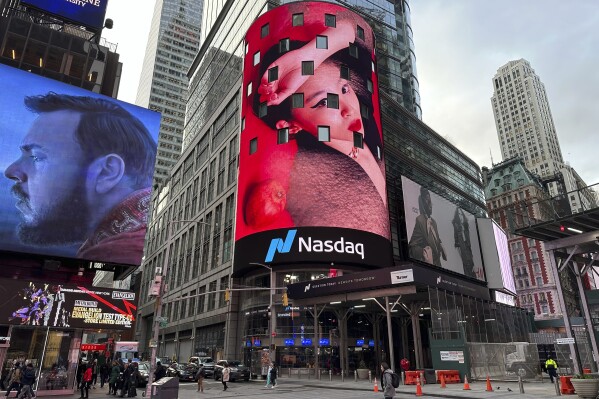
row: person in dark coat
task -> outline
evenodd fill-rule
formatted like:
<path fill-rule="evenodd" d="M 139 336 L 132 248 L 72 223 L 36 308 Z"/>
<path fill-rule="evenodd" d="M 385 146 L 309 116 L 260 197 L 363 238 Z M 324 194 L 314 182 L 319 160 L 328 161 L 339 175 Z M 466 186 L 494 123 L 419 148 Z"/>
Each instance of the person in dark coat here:
<path fill-rule="evenodd" d="M 21 386 L 21 372 L 20 363 L 16 362 L 11 370 L 9 374 L 9 379 L 7 391 L 5 397 L 8 397 L 13 389 L 16 391 L 16 395 L 20 394 Z"/>
<path fill-rule="evenodd" d="M 106 382 L 109 374 L 110 369 L 108 364 L 107 363 L 103 363 L 100 367 L 100 388 L 103 388 L 103 386 Z"/>
<path fill-rule="evenodd" d="M 273 390 L 277 385 L 277 370 L 276 363 L 273 363 L 270 372 L 270 380 Z"/>
<path fill-rule="evenodd" d="M 32 363 L 28 363 L 26 367 L 22 372 L 21 377 L 21 390 L 17 398 L 21 399 L 26 397 L 31 398 L 35 397 L 33 390 L 33 385 L 35 384 L 36 374 Z"/>
<path fill-rule="evenodd" d="M 154 382 L 156 382 L 165 377 L 166 375 L 166 367 L 162 365 L 160 361 L 157 362 L 157 367 L 154 373 Z"/>
<path fill-rule="evenodd" d="M 121 372 L 121 370 L 117 362 L 113 360 L 111 371 L 110 369 L 109 384 L 109 390 L 108 395 L 112 394 L 117 395 L 117 381 L 119 376 Z"/>

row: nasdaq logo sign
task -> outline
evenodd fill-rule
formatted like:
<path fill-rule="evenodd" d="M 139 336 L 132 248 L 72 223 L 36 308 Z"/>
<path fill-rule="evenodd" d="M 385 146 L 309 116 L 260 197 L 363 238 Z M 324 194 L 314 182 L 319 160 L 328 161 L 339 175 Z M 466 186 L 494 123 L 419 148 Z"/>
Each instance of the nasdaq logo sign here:
<path fill-rule="evenodd" d="M 297 232 L 297 230 L 289 230 L 285 239 L 279 238 L 272 239 L 264 262 L 271 262 L 274 258 L 275 253 L 289 253 L 291 249 L 294 240 Z"/>

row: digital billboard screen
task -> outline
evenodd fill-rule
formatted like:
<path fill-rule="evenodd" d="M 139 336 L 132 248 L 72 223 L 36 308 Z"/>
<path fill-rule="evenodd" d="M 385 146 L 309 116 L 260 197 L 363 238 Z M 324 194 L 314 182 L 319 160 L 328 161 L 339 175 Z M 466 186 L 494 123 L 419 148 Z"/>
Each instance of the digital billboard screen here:
<path fill-rule="evenodd" d="M 85 26 L 97 29 L 102 28 L 104 21 L 108 0 L 21 0 L 21 4 L 31 6 L 48 13 Z"/>
<path fill-rule="evenodd" d="M 244 60 L 243 89 L 236 229 L 235 273 L 239 274 L 252 262 L 281 263 L 321 262 L 350 263 L 371 267 L 390 266 L 391 253 L 377 75 L 375 71 L 374 36 L 370 27 L 362 18 L 342 7 L 328 3 L 297 2 L 278 7 L 258 17 L 245 36 L 246 52 Z"/>
<path fill-rule="evenodd" d="M 484 281 L 485 277 L 479 243 L 475 217 L 452 203 L 407 178 L 402 175 L 402 181 L 406 228 L 409 244 L 409 256 L 414 259 Z"/>
<path fill-rule="evenodd" d="M 0 96 L 0 168 L 3 174 L 0 178 L 0 250 L 131 265 L 139 265 L 142 257 L 150 201 L 160 119 L 158 113 L 0 64 L 0 76 L 3 86 Z"/>
<path fill-rule="evenodd" d="M 478 229 L 485 269 L 486 278 L 490 289 L 499 290 L 507 294 L 516 294 L 516 290 L 511 263 L 511 258 L 509 253 L 507 233 L 492 219 L 486 218 L 477 218 Z"/>
<path fill-rule="evenodd" d="M 0 323 L 4 324 L 74 328 L 131 329 L 135 313 L 137 300 L 134 292 L 69 284 L 59 284 L 16 280 L 0 279 Z"/>

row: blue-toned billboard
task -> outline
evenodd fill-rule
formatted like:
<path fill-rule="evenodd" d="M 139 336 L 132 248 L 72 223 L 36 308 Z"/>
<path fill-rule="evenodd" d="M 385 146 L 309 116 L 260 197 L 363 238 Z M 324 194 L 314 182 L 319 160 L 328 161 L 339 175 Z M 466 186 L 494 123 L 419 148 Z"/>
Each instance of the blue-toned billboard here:
<path fill-rule="evenodd" d="M 103 26 L 108 0 L 22 0 L 20 4 L 31 6 L 53 15 L 60 17 L 87 27 L 99 29 Z"/>
<path fill-rule="evenodd" d="M 4 84 L 0 96 L 0 169 L 4 175 L 0 177 L 0 250 L 81 259 L 98 262 L 139 265 L 142 257 L 157 145 L 160 117 L 158 113 L 0 64 L 0 80 Z"/>

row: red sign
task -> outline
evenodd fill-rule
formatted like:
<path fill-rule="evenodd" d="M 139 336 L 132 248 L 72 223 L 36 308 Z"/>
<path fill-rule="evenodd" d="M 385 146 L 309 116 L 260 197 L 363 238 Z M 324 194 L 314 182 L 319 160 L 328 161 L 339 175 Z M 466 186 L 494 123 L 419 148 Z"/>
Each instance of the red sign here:
<path fill-rule="evenodd" d="M 272 335 L 274 337 L 276 337 L 277 333 L 276 332 L 272 332 L 271 336 Z"/>
<path fill-rule="evenodd" d="M 106 345 L 104 344 L 81 344 L 81 348 L 79 348 L 83 351 L 102 351 L 106 350 Z"/>

